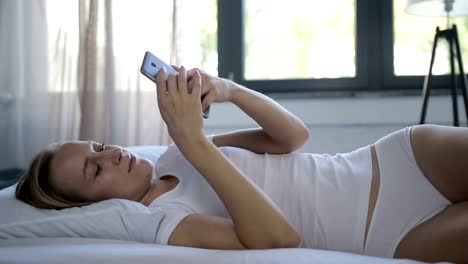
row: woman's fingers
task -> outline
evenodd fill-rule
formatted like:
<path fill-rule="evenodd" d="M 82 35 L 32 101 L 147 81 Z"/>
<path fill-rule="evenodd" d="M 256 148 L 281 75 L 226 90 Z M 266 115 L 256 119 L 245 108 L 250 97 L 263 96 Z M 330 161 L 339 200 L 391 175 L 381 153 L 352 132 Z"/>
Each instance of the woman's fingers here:
<path fill-rule="evenodd" d="M 169 74 L 167 78 L 167 90 L 169 95 L 172 96 L 176 96 L 178 92 L 177 77 L 175 74 Z"/>
<path fill-rule="evenodd" d="M 199 70 L 197 71 L 199 71 L 201 75 L 201 71 L 197 68 L 193 68 L 187 71 L 187 79 L 190 81 L 193 77 L 195 73 L 195 71 Z"/>
<path fill-rule="evenodd" d="M 191 94 L 193 90 L 193 83 L 194 83 L 193 79 L 190 79 L 188 82 L 188 93 Z"/>
<path fill-rule="evenodd" d="M 193 79 L 190 81 L 193 83 L 192 88 L 191 96 L 195 97 L 198 100 L 200 100 L 202 92 L 202 86 L 200 72 L 197 70 L 195 70 L 193 75 Z"/>
<path fill-rule="evenodd" d="M 206 93 L 202 101 L 202 111 L 206 111 L 204 110 L 207 109 L 216 98 L 217 94 L 214 92 L 217 90 L 213 89 L 212 92 Z"/>
<path fill-rule="evenodd" d="M 163 68 L 158 72 L 156 79 L 158 95 L 158 103 L 160 107 L 177 107 L 177 105 L 186 105 L 186 99 L 193 98 L 189 100 L 197 100 L 199 105 L 201 96 L 204 92 L 208 95 L 207 91 L 203 91 L 201 72 L 197 69 L 191 70 L 192 77 L 190 81 L 187 81 L 187 71 L 183 65 L 178 70 L 178 74 L 168 74 L 166 79 L 165 77 L 167 69 Z M 213 99 L 212 99 L 208 100 L 210 104 Z M 207 102 L 206 97 L 203 101 Z"/>
<path fill-rule="evenodd" d="M 187 74 L 186 70 L 184 66 L 181 66 L 177 78 L 179 93 L 183 96 L 187 95 L 189 93 L 187 89 L 188 89 L 187 82 Z"/>
<path fill-rule="evenodd" d="M 166 79 L 165 74 L 166 76 L 166 70 L 163 66 L 159 71 L 156 77 L 156 84 L 157 88 L 158 102 L 162 97 L 167 95 Z"/>
<path fill-rule="evenodd" d="M 187 71 L 187 75 L 188 77 L 192 77 L 196 70 L 199 70 L 197 68 L 193 68 Z"/>

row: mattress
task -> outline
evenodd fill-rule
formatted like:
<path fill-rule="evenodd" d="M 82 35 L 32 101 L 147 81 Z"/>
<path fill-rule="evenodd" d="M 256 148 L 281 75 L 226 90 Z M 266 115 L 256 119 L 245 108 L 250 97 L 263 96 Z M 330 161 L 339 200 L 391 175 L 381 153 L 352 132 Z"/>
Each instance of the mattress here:
<path fill-rule="evenodd" d="M 130 263 L 147 264 L 162 263 L 177 264 L 188 263 L 192 264 L 219 263 L 234 263 L 239 264 L 246 263 L 285 263 L 306 264 L 313 263 L 317 264 L 326 263 L 353 263 L 357 264 L 376 263 L 422 263 L 414 261 L 401 259 L 387 259 L 340 252 L 300 248 L 291 248 L 260 250 L 216 250 L 174 246 L 142 243 L 129 241 L 79 238 L 22 238 L 16 239 L 0 240 L 0 263 L 65 263 L 72 264 L 101 263 Z"/>

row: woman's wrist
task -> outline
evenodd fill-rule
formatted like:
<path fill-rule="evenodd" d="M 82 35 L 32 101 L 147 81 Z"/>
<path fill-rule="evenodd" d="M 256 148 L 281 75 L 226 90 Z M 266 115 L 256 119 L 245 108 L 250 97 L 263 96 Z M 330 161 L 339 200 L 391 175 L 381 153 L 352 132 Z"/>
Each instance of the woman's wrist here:
<path fill-rule="evenodd" d="M 193 131 L 179 131 L 171 133 L 170 134 L 176 144 L 180 147 L 191 144 L 194 142 L 202 141 L 202 140 L 206 139 L 205 134 L 204 136 L 203 130 L 197 131 L 199 129 L 197 129 Z"/>
<path fill-rule="evenodd" d="M 230 94 L 229 101 L 233 103 L 239 98 L 244 89 L 246 89 L 246 88 L 230 80 L 227 80 L 227 84 L 230 91 Z"/>
<path fill-rule="evenodd" d="M 185 136 L 178 137 L 178 141 L 174 140 L 174 141 L 178 146 L 180 143 L 181 147 L 197 144 L 201 142 L 206 142 L 206 141 L 210 142 L 214 144 L 213 139 L 215 135 L 216 134 L 212 134 L 206 135 L 202 132 L 201 134 L 199 133 L 193 134 L 189 136 L 185 135 Z"/>
<path fill-rule="evenodd" d="M 202 136 L 197 136 L 190 138 L 185 139 L 180 141 L 181 142 L 176 142 L 176 144 L 181 151 L 188 160 L 192 160 L 198 157 L 200 153 L 204 153 L 200 151 L 200 150 L 206 147 L 213 144 L 211 140 L 206 136 L 204 135 L 200 135 Z"/>

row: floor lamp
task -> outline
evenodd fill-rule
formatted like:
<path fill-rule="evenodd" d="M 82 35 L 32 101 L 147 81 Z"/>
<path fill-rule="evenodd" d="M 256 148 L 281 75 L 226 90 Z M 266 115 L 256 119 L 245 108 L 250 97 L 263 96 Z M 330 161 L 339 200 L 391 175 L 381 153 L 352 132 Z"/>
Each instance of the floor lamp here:
<path fill-rule="evenodd" d="M 420 124 L 424 124 L 425 120 L 427 107 L 431 84 L 432 72 L 438 39 L 446 39 L 449 45 L 451 76 L 451 90 L 454 122 L 454 126 L 458 127 L 459 123 L 457 97 L 457 84 L 455 70 L 455 60 L 457 61 L 458 65 L 461 87 L 465 108 L 466 116 L 468 119 L 468 107 L 467 86 L 467 82 L 463 67 L 461 52 L 456 25 L 454 25 L 450 29 L 450 17 L 455 16 L 463 16 L 468 15 L 468 0 L 408 0 L 407 3 L 406 12 L 413 15 L 428 16 L 443 16 L 447 18 L 447 29 L 441 30 L 437 26 L 433 46 L 428 75 L 425 78 L 423 88 L 423 101 L 421 113 Z"/>

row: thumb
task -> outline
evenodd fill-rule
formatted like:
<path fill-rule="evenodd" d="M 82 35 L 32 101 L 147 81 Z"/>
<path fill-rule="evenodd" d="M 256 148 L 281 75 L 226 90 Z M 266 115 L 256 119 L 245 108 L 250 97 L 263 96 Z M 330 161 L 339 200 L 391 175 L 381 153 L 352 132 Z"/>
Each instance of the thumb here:
<path fill-rule="evenodd" d="M 180 67 L 179 67 L 175 65 L 171 65 L 173 64 L 170 65 L 177 71 L 180 71 Z"/>

